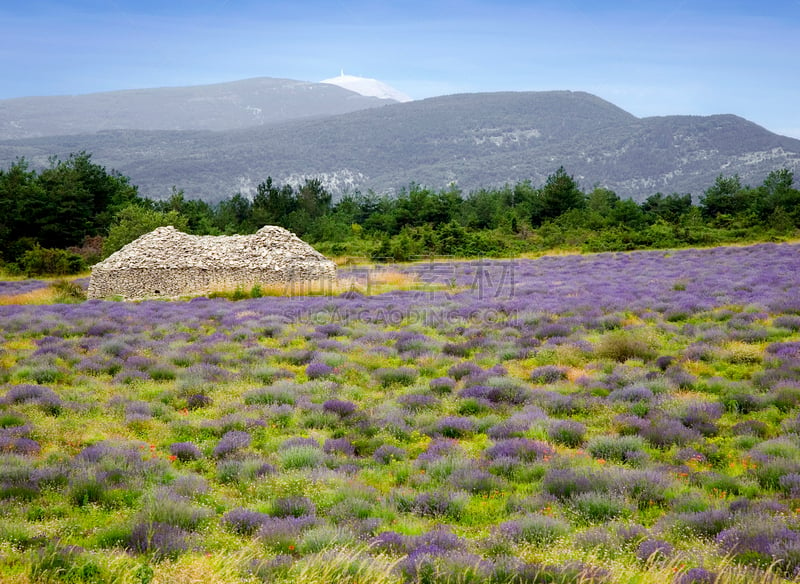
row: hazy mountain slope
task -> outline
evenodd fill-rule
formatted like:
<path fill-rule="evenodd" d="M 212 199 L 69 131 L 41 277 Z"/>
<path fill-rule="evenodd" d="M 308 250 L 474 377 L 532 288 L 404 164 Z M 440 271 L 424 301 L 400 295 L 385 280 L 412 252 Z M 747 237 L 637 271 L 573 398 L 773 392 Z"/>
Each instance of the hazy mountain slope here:
<path fill-rule="evenodd" d="M 334 115 L 387 104 L 387 100 L 364 96 L 336 85 L 270 78 L 256 78 L 234 82 L 199 86 L 158 88 L 107 92 L 73 96 L 31 97 L 0 100 L 0 140 L 43 136 L 81 134 L 113 129 L 161 130 L 228 130 L 283 122 L 296 119 Z"/>
<path fill-rule="evenodd" d="M 740 175 L 744 183 L 759 184 L 770 170 L 785 167 L 800 171 L 800 140 L 781 137 L 736 116 L 638 118 L 591 94 L 565 91 L 455 95 L 391 105 L 338 116 L 223 132 L 172 132 L 116 131 L 97 134 L 0 142 L 0 165 L 6 165 L 22 154 L 36 165 L 45 165 L 48 155 L 84 150 L 94 153 L 96 161 L 129 175 L 146 196 L 165 197 L 174 184 L 190 195 L 216 200 L 239 191 L 247 193 L 269 175 L 281 182 L 298 181 L 308 176 L 318 176 L 336 191 L 352 188 L 392 191 L 414 181 L 439 189 L 454 181 L 465 191 L 528 179 L 538 186 L 561 164 L 588 189 L 596 183 L 640 200 L 658 191 L 702 193 L 719 173 Z"/>

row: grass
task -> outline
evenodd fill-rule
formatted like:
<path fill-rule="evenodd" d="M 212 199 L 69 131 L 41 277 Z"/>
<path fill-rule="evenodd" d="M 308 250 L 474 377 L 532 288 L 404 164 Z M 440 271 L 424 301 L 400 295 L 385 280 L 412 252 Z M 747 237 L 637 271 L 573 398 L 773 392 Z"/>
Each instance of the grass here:
<path fill-rule="evenodd" d="M 51 304 L 55 303 L 58 295 L 52 288 L 41 288 L 27 292 L 16 294 L 12 294 L 0 296 L 0 305 L 18 305 L 22 304 L 31 305 Z"/>

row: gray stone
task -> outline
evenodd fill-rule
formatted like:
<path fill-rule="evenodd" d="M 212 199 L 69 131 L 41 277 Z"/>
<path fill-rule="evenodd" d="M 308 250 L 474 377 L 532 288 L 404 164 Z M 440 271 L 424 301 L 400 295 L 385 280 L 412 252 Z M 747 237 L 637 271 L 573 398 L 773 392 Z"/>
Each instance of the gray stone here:
<path fill-rule="evenodd" d="M 203 294 L 214 290 L 265 285 L 333 282 L 336 278 L 336 265 L 292 233 L 278 226 L 265 226 L 253 235 L 211 236 L 196 236 L 183 233 L 170 226 L 158 228 L 132 242 L 93 267 L 88 292 L 88 298 L 122 297 L 126 299 L 135 299 Z"/>

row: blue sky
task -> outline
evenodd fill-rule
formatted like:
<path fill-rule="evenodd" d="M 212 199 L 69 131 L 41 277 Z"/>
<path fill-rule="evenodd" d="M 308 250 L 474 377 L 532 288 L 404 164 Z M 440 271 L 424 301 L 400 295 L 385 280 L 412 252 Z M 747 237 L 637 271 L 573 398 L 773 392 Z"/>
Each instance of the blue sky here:
<path fill-rule="evenodd" d="M 608 3 L 579 0 L 538 1 L 492 0 L 341 0 L 335 1 L 137 0 L 29 1 L 6 0 L 0 4 L 0 99 L 36 95 L 76 94 L 119 89 L 211 83 L 263 76 L 316 81 L 344 73 L 380 79 L 416 99 L 458 92 L 570 89 L 591 92 L 637 115 L 737 113 L 776 132 L 800 138 L 800 1 L 624 1 Z"/>

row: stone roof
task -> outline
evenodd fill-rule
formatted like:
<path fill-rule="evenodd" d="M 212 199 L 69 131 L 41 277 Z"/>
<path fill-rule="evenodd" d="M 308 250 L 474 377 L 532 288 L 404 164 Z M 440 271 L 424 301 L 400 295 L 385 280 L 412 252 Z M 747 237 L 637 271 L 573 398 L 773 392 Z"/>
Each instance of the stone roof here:
<path fill-rule="evenodd" d="M 259 270 L 281 269 L 291 264 L 311 262 L 331 262 L 327 258 L 288 230 L 275 226 L 264 226 L 253 235 L 209 236 L 188 235 L 170 226 L 158 228 L 132 242 L 94 266 L 93 270 L 118 270 L 158 268 L 188 268 L 217 269 L 245 268 Z"/>

